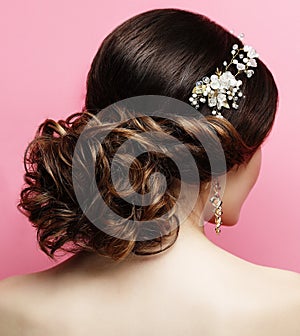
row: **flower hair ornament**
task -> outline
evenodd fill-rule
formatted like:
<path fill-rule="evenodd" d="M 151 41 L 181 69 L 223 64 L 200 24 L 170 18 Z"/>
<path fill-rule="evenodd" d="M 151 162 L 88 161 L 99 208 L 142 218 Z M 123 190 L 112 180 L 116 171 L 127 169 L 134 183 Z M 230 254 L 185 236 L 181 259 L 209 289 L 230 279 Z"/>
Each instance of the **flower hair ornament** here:
<path fill-rule="evenodd" d="M 257 62 L 255 58 L 258 58 L 259 56 L 254 48 L 248 45 L 244 45 L 243 47 L 239 47 L 238 44 L 234 44 L 231 51 L 232 57 L 230 61 L 223 61 L 224 70 L 220 70 L 217 67 L 215 74 L 203 77 L 202 79 L 196 82 L 196 86 L 192 89 L 192 94 L 189 100 L 192 106 L 198 109 L 201 103 L 207 103 L 211 109 L 211 113 L 217 117 L 224 118 L 221 112 L 222 108 L 230 109 L 231 108 L 238 109 L 239 105 L 239 100 L 243 97 L 243 93 L 240 88 L 243 83 L 237 76 L 244 73 L 248 79 L 254 74 L 253 68 L 257 67 Z M 233 66 L 235 66 L 236 72 L 234 73 L 228 69 Z M 241 34 L 237 37 L 242 41 L 245 34 Z"/>

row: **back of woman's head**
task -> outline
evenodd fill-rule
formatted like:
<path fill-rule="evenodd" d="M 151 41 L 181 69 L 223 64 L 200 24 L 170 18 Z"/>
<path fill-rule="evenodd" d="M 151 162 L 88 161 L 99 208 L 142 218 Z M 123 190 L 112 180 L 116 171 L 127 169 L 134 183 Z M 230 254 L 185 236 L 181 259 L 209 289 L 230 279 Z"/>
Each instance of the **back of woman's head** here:
<path fill-rule="evenodd" d="M 207 75 L 213 74 L 223 63 L 231 58 L 231 49 L 234 44 L 240 45 L 239 39 L 220 26 L 199 14 L 176 9 L 158 9 L 137 15 L 122 24 L 106 37 L 93 60 L 87 81 L 87 90 L 85 108 L 93 113 L 119 100 L 133 96 L 142 95 L 162 95 L 172 97 L 188 103 L 191 93 L 196 81 Z M 241 103 L 238 110 L 231 110 L 225 111 L 224 115 L 241 135 L 248 146 L 259 146 L 263 141 L 270 130 L 274 119 L 277 101 L 277 89 L 271 74 L 262 61 L 258 59 L 258 65 L 252 78 L 244 81 L 242 92 L 246 97 Z M 204 115 L 210 115 L 209 107 L 203 104 L 199 110 Z"/>
<path fill-rule="evenodd" d="M 95 163 L 95 179 L 106 205 L 124 219 L 118 223 L 113 222 L 103 209 L 98 212 L 105 230 L 101 230 L 92 223 L 81 208 L 75 195 L 72 177 L 72 160 L 76 144 L 83 129 L 90 128 L 90 134 L 102 133 L 108 122 L 100 119 L 89 126 L 89 121 L 106 107 L 123 99 L 141 95 L 157 95 L 171 97 L 187 103 L 196 81 L 207 75 L 211 75 L 230 57 L 233 44 L 241 44 L 240 40 L 220 26 L 199 14 L 176 9 L 158 9 L 139 14 L 124 22 L 105 38 L 94 58 L 88 75 L 85 105 L 81 112 L 57 122 L 48 119 L 40 126 L 32 143 L 28 146 L 25 156 L 26 173 L 25 178 L 26 186 L 22 192 L 19 207 L 29 218 L 37 230 L 39 244 L 43 251 L 52 257 L 58 249 L 74 252 L 82 250 L 95 252 L 118 259 L 126 257 L 131 252 L 138 254 L 154 254 L 167 248 L 175 242 L 179 229 L 178 225 L 170 225 L 175 215 L 171 210 L 169 220 L 161 219 L 162 215 L 174 208 L 178 195 L 175 180 L 180 177 L 173 162 L 151 151 L 137 158 L 130 172 L 134 189 L 141 194 L 157 192 L 160 188 L 159 183 L 149 177 L 158 170 L 166 176 L 167 188 L 164 195 L 153 204 L 139 207 L 128 203 L 115 193 L 110 176 L 112 160 L 118 148 L 124 141 L 141 132 L 158 131 L 175 137 L 189 149 L 197 164 L 200 180 L 206 182 L 210 180 L 209 163 L 203 147 L 191 133 L 196 132 L 214 140 L 218 139 L 224 148 L 227 170 L 246 162 L 267 137 L 273 125 L 277 104 L 278 93 L 273 77 L 262 61 L 258 60 L 254 75 L 249 79 L 243 80 L 242 90 L 245 97 L 240 102 L 238 110 L 228 109 L 223 114 L 225 118 L 221 119 L 211 116 L 211 109 L 204 103 L 199 108 L 199 112 L 207 118 L 201 125 L 169 122 L 161 118 L 142 117 L 114 125 L 114 131 L 96 148 L 90 145 L 90 153 Z M 144 224 L 131 227 L 128 221 L 133 218 L 150 223 L 147 230 Z M 127 239 L 121 239 L 118 233 L 127 231 Z M 150 232 L 156 232 L 156 238 L 151 238 Z"/>

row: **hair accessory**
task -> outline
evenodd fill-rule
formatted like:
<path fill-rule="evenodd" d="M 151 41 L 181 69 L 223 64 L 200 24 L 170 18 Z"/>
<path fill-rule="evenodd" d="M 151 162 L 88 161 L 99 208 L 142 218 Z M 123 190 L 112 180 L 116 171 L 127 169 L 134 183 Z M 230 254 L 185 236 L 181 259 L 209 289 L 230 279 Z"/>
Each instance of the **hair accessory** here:
<path fill-rule="evenodd" d="M 215 73 L 209 77 L 207 76 L 196 82 L 196 86 L 192 89 L 192 95 L 189 99 L 192 106 L 198 109 L 201 103 L 207 103 L 210 108 L 212 108 L 212 115 L 223 118 L 221 111 L 223 107 L 229 109 L 231 108 L 238 109 L 239 105 L 238 104 L 240 98 L 243 97 L 243 93 L 240 88 L 243 83 L 239 78 L 237 81 L 236 77 L 242 73 L 245 73 L 248 79 L 253 76 L 254 70 L 249 68 L 253 68 L 257 67 L 257 62 L 255 58 L 258 58 L 259 56 L 254 48 L 248 45 L 241 47 L 237 44 L 234 44 L 231 51 L 232 57 L 229 62 L 225 61 L 223 62 L 224 70 L 220 70 L 217 68 Z M 233 66 L 236 68 L 236 73 L 231 72 L 229 68 Z M 237 37 L 242 41 L 245 35 L 241 34 Z"/>
<path fill-rule="evenodd" d="M 223 203 L 220 197 L 219 192 L 221 188 L 219 184 L 219 183 L 218 179 L 215 179 L 214 182 L 214 197 L 213 195 L 210 199 L 210 201 L 214 207 L 215 223 L 216 224 L 215 229 L 215 231 L 218 235 L 221 231 L 220 227 L 222 223 L 221 215 L 223 214 L 222 209 L 222 205 Z"/>

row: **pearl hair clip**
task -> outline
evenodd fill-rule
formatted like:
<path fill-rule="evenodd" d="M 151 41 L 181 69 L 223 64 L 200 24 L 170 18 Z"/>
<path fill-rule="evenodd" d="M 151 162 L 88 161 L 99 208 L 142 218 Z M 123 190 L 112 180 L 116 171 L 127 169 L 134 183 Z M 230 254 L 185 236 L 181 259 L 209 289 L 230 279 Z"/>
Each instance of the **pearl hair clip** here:
<path fill-rule="evenodd" d="M 196 86 L 192 89 L 192 94 L 189 100 L 192 106 L 198 109 L 201 103 L 208 103 L 208 105 L 212 110 L 212 115 L 223 118 L 221 111 L 223 107 L 229 109 L 231 108 L 238 109 L 239 105 L 238 106 L 239 99 L 243 97 L 243 93 L 240 88 L 243 83 L 240 79 L 235 78 L 242 73 L 245 73 L 248 79 L 253 76 L 254 70 L 248 68 L 253 68 L 257 67 L 257 62 L 255 58 L 258 58 L 259 56 L 254 48 L 248 45 L 244 45 L 241 49 L 238 44 L 234 44 L 231 51 L 232 58 L 229 63 L 226 61 L 222 62 L 225 68 L 222 72 L 218 67 L 215 73 L 209 77 L 207 76 L 196 82 Z M 235 65 L 237 72 L 234 74 L 228 69 L 233 65 Z M 242 41 L 244 37 L 243 32 L 237 37 Z"/>

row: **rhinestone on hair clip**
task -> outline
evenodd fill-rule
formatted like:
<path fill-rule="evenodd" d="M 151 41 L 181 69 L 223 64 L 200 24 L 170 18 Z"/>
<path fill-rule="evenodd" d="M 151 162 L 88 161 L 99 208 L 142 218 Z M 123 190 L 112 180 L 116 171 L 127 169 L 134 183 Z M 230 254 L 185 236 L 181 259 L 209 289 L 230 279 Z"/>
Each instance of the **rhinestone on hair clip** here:
<path fill-rule="evenodd" d="M 210 108 L 212 108 L 212 115 L 223 118 L 221 112 L 222 108 L 230 109 L 231 108 L 238 109 L 239 100 L 243 97 L 243 93 L 240 88 L 243 82 L 239 79 L 235 78 L 242 73 L 245 73 L 248 79 L 253 76 L 254 70 L 249 68 L 257 67 L 257 62 L 255 58 L 258 58 L 259 56 L 254 48 L 248 45 L 241 47 L 237 44 L 234 44 L 231 51 L 232 57 L 230 62 L 224 61 L 223 66 L 225 67 L 223 71 L 217 68 L 215 73 L 209 77 L 207 76 L 196 82 L 196 86 L 192 89 L 192 94 L 189 100 L 192 106 L 198 109 L 201 103 L 207 103 Z M 228 69 L 232 66 L 235 66 L 236 70 L 235 74 Z M 237 37 L 242 41 L 245 34 L 241 34 Z"/>

